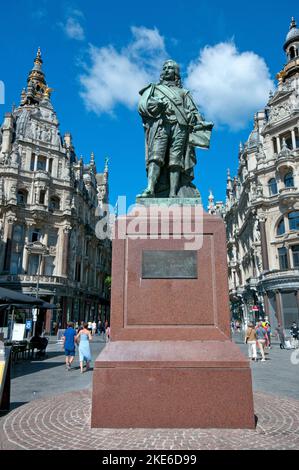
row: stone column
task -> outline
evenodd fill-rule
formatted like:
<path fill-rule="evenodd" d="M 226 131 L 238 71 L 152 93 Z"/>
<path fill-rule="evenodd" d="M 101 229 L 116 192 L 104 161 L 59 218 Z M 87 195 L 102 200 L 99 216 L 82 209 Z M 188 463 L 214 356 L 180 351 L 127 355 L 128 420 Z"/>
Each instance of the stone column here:
<path fill-rule="evenodd" d="M 9 272 L 10 270 L 11 254 L 12 250 L 12 243 L 13 227 L 13 223 L 15 222 L 14 218 L 9 217 L 7 220 L 6 231 L 5 237 L 6 243 L 5 251 L 4 266 L 4 271 L 5 271 Z"/>
<path fill-rule="evenodd" d="M 49 170 L 49 159 L 47 156 L 46 161 L 46 172 L 50 171 Z"/>
<path fill-rule="evenodd" d="M 45 256 L 42 256 L 40 270 L 40 274 L 41 276 L 44 275 L 45 265 Z M 44 237 L 43 241 L 44 245 L 48 246 L 48 232 L 46 232 L 44 236 Z M 48 228 L 45 229 L 48 230 Z"/>
<path fill-rule="evenodd" d="M 280 153 L 281 150 L 280 139 L 278 135 L 276 138 L 277 149 L 277 153 Z"/>
<path fill-rule="evenodd" d="M 63 229 L 63 237 L 62 256 L 62 264 L 61 275 L 67 277 L 68 273 L 68 266 L 69 246 L 69 239 L 71 227 L 68 226 Z"/>
<path fill-rule="evenodd" d="M 37 169 L 38 156 L 36 152 L 35 154 L 34 167 L 34 171 L 38 170 Z"/>
<path fill-rule="evenodd" d="M 268 294 L 267 292 L 263 294 L 263 298 L 264 306 L 265 315 L 270 319 L 270 314 L 269 303 Z"/>
<path fill-rule="evenodd" d="M 269 262 L 267 245 L 267 241 L 265 225 L 265 218 L 260 218 L 259 221 L 260 232 L 261 240 L 262 260 L 263 268 L 264 272 L 269 270 Z"/>
<path fill-rule="evenodd" d="M 292 148 L 295 149 L 296 149 L 296 142 L 295 133 L 295 129 L 293 129 L 291 130 L 292 144 Z"/>
<path fill-rule="evenodd" d="M 280 323 L 280 325 L 284 326 L 282 311 L 282 305 L 281 294 L 279 290 L 277 290 L 276 292 L 275 290 L 276 306 L 276 315 L 278 323 Z"/>
<path fill-rule="evenodd" d="M 22 268 L 24 273 L 26 273 L 28 272 L 29 254 L 27 248 L 26 250 L 26 246 L 29 242 L 29 236 L 31 224 L 27 224 L 26 227 L 25 235 L 24 240 L 23 256 L 22 261 Z"/>

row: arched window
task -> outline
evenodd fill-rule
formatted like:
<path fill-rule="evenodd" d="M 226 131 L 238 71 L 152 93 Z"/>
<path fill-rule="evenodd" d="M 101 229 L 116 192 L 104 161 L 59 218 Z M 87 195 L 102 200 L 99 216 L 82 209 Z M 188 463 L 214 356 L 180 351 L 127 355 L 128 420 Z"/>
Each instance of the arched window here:
<path fill-rule="evenodd" d="M 285 227 L 284 218 L 282 218 L 277 227 L 277 234 L 278 236 L 284 234 L 285 232 Z"/>
<path fill-rule="evenodd" d="M 294 172 L 290 171 L 285 175 L 284 179 L 285 187 L 292 187 L 294 186 L 294 182 L 293 173 Z"/>
<path fill-rule="evenodd" d="M 270 179 L 268 183 L 269 191 L 269 195 L 271 196 L 277 194 L 278 190 L 277 192 L 277 183 L 275 178 L 271 178 L 273 179 Z"/>
<path fill-rule="evenodd" d="M 296 55 L 296 51 L 295 47 L 291 47 L 290 50 L 290 59 L 294 59 Z"/>
<path fill-rule="evenodd" d="M 60 210 L 60 201 L 59 197 L 55 196 L 53 196 L 52 198 L 51 196 L 50 202 L 50 206 L 49 206 L 51 210 Z"/>
<path fill-rule="evenodd" d="M 27 202 L 27 198 L 28 194 L 26 190 L 19 190 L 17 193 L 17 203 L 20 204 L 26 204 Z"/>
<path fill-rule="evenodd" d="M 293 211 L 288 214 L 289 225 L 289 229 L 292 230 L 299 230 L 299 211 Z"/>

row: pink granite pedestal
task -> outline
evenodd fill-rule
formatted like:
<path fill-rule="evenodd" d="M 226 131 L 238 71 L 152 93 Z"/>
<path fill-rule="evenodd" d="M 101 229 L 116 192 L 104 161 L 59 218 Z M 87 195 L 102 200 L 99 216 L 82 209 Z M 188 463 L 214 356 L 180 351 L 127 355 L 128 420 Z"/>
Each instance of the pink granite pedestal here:
<path fill-rule="evenodd" d="M 203 229 L 203 245 L 196 252 L 197 275 L 191 279 L 158 278 L 152 279 L 144 278 L 143 252 L 165 250 L 179 251 L 185 249 L 184 239 L 163 239 L 163 228 L 158 217 L 159 232 L 157 238 L 131 239 L 130 222 L 132 215 L 118 222 L 126 225 L 125 238 L 113 240 L 111 327 L 112 342 L 108 343 L 95 362 L 93 379 L 91 427 L 124 428 L 136 427 L 151 428 L 209 427 L 214 428 L 255 428 L 250 364 L 230 338 L 230 317 L 229 313 L 225 231 L 223 221 L 218 217 L 204 214 Z M 148 220 L 144 219 L 144 223 L 140 225 L 140 233 L 149 234 Z"/>

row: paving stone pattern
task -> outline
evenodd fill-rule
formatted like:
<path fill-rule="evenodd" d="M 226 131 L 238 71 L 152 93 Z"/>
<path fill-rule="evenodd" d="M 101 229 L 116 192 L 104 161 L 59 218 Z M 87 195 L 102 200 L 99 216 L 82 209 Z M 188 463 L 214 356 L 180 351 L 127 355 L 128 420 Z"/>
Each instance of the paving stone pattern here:
<path fill-rule="evenodd" d="M 51 450 L 58 449 L 113 450 L 117 449 L 168 450 L 189 450 L 246 449 L 299 449 L 299 401 L 291 398 L 283 398 L 260 392 L 254 393 L 255 411 L 258 418 L 257 430 L 197 429 L 90 429 L 90 420 L 91 396 L 90 389 L 67 393 L 41 400 L 35 400 L 14 410 L 0 420 L 0 449 L 46 449 Z"/>

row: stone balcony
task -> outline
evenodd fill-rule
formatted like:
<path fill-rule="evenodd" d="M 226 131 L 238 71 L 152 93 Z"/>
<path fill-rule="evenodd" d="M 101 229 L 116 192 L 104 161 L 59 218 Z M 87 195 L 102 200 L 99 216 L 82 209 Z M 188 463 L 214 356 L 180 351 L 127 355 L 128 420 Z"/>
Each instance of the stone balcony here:
<path fill-rule="evenodd" d="M 37 170 L 34 172 L 34 176 L 35 180 L 44 181 L 46 182 L 50 181 L 51 177 L 49 173 L 50 172 L 48 172 L 44 170 Z"/>
<path fill-rule="evenodd" d="M 279 198 L 279 202 L 284 205 L 292 204 L 298 200 L 298 191 L 297 187 L 287 187 L 279 189 L 279 193 L 278 198 Z"/>
<path fill-rule="evenodd" d="M 299 269 L 291 269 L 287 270 L 274 270 L 263 273 L 260 277 L 259 283 L 263 285 L 263 287 L 270 290 L 289 289 L 295 290 L 299 289 Z"/>

